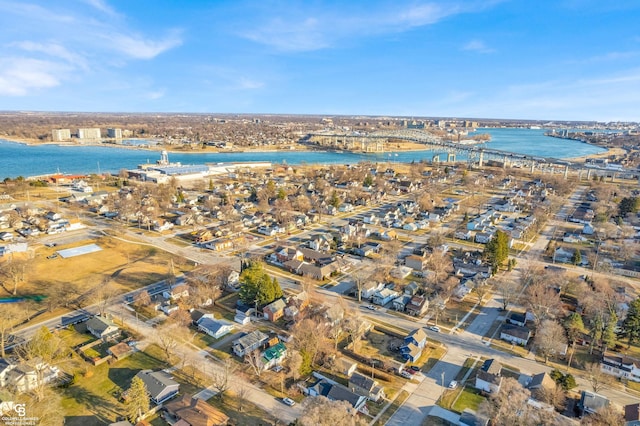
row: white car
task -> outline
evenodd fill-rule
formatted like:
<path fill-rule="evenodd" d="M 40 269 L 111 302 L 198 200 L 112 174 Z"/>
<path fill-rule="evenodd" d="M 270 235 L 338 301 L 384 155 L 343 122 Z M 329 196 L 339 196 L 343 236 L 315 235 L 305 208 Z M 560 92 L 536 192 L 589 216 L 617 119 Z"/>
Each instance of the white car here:
<path fill-rule="evenodd" d="M 459 383 L 455 380 L 453 380 L 449 383 L 448 387 L 451 389 L 453 389 L 457 388 L 458 384 Z"/>
<path fill-rule="evenodd" d="M 376 310 L 376 307 L 374 305 L 370 304 L 368 305 L 365 306 L 365 307 L 370 310 Z"/>
<path fill-rule="evenodd" d="M 427 328 L 430 330 L 436 332 L 440 332 L 440 328 L 437 326 L 431 326 Z"/>
<path fill-rule="evenodd" d="M 295 405 L 295 401 L 287 397 L 286 397 L 282 399 L 282 401 L 283 403 L 289 406 L 293 406 Z"/>

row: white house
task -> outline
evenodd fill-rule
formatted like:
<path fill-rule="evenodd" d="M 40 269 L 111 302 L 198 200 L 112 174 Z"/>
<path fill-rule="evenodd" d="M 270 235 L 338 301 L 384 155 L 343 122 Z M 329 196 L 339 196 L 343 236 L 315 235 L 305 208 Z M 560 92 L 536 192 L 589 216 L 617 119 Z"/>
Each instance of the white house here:
<path fill-rule="evenodd" d="M 399 293 L 393 290 L 387 288 L 383 288 L 383 289 L 377 292 L 373 295 L 372 302 L 375 304 L 383 306 L 390 302 L 394 299 L 399 296 Z"/>
<path fill-rule="evenodd" d="M 528 328 L 512 324 L 504 324 L 501 329 L 500 334 L 500 338 L 509 342 L 520 345 L 525 346 L 528 342 L 531 336 L 531 332 Z"/>
<path fill-rule="evenodd" d="M 197 325 L 199 330 L 209 335 L 214 338 L 218 339 L 229 333 L 233 330 L 233 324 L 228 322 L 224 320 L 211 318 L 207 317 L 203 317 L 198 320 Z"/>
<path fill-rule="evenodd" d="M 640 382 L 640 360 L 628 357 L 612 352 L 606 352 L 603 356 L 601 363 L 601 370 L 606 373 L 614 376 L 624 378 L 631 381 Z"/>
<path fill-rule="evenodd" d="M 480 390 L 489 393 L 498 392 L 500 388 L 502 379 L 501 374 L 502 367 L 500 363 L 493 359 L 488 359 L 483 364 L 476 376 L 475 387 Z"/>

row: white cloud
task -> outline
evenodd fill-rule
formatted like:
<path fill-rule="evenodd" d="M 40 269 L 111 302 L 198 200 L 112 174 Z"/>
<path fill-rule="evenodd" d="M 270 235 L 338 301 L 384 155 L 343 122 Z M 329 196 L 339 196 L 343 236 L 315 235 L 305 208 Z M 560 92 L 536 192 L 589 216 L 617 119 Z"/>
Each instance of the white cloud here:
<path fill-rule="evenodd" d="M 134 59 L 151 59 L 166 51 L 183 44 L 181 39 L 176 32 L 162 40 L 157 41 L 144 38 L 138 35 L 134 36 L 122 34 L 123 33 L 105 34 L 100 36 L 109 42 L 108 46 L 112 49 L 121 52 Z"/>
<path fill-rule="evenodd" d="M 9 96 L 24 96 L 30 94 L 33 90 L 37 90 L 55 87 L 60 85 L 61 77 L 66 71 L 54 62 L 26 58 L 14 57 L 0 60 L 0 95 Z"/>
<path fill-rule="evenodd" d="M 53 58 L 57 58 L 62 59 L 70 64 L 78 66 L 84 69 L 87 69 L 87 64 L 85 59 L 82 55 L 70 52 L 67 48 L 57 43 L 41 43 L 30 41 L 13 42 L 11 45 L 24 51 L 42 53 Z"/>
<path fill-rule="evenodd" d="M 239 31 L 240 36 L 258 43 L 272 47 L 280 51 L 297 52 L 318 50 L 339 45 L 341 41 L 346 39 L 367 37 L 372 35 L 403 32 L 418 27 L 434 24 L 449 16 L 465 13 L 472 13 L 492 6 L 499 1 L 474 2 L 476 1 L 440 2 L 433 1 L 427 3 L 405 6 L 394 3 L 384 7 L 373 5 L 361 7 L 350 5 L 332 9 L 328 7 L 318 10 L 291 8 L 287 5 L 281 9 L 273 8 L 265 14 L 272 17 L 264 21 L 253 22 L 246 20 L 248 29 Z"/>
<path fill-rule="evenodd" d="M 113 17 L 114 16 L 118 16 L 118 13 L 110 6 L 104 1 L 102 0 L 81 0 L 84 2 L 88 4 L 96 9 Z"/>
<path fill-rule="evenodd" d="M 491 48 L 488 47 L 483 41 L 479 40 L 475 39 L 477 40 L 472 40 L 463 46 L 462 50 L 478 52 L 479 53 L 491 53 L 495 52 L 495 50 Z"/>
<path fill-rule="evenodd" d="M 156 100 L 161 98 L 165 96 L 165 90 L 163 89 L 159 89 L 161 90 L 152 91 L 148 93 L 147 94 L 147 98 L 151 100 Z"/>

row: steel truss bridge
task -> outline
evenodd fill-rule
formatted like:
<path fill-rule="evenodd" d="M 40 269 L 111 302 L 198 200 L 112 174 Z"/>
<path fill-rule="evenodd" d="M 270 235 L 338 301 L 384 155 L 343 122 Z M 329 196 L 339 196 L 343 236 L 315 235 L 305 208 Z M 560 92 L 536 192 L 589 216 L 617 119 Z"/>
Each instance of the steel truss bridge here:
<path fill-rule="evenodd" d="M 457 157 L 464 157 L 466 162 L 477 164 L 481 167 L 490 161 L 500 164 L 504 167 L 514 166 L 525 167 L 535 167 L 541 165 L 571 166 L 571 162 L 549 157 L 538 157 L 488 148 L 483 144 L 463 144 L 444 140 L 430 133 L 416 129 L 400 129 L 402 130 L 381 131 L 365 134 L 354 132 L 324 132 L 312 133 L 307 136 L 307 140 L 312 143 L 334 149 L 373 153 L 385 152 L 385 145 L 399 140 L 421 144 L 428 150 L 434 151 L 433 162 L 456 162 Z"/>

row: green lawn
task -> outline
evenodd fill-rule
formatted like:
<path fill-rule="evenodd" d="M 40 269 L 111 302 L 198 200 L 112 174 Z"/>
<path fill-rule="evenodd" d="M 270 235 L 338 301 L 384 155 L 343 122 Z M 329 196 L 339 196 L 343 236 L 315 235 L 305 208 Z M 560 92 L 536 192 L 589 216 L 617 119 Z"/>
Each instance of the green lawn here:
<path fill-rule="evenodd" d="M 155 369 L 166 368 L 166 364 L 158 356 L 160 352 L 150 347 L 151 351 L 143 352 L 137 352 L 121 361 L 111 365 L 105 363 L 94 367 L 85 362 L 82 368 L 77 371 L 77 382 L 62 391 L 62 404 L 66 420 L 66 425 L 72 425 L 86 426 L 101 425 L 114 421 L 118 415 L 122 415 L 123 407 L 118 398 L 120 392 L 128 388 L 131 380 L 140 369 Z"/>
<path fill-rule="evenodd" d="M 452 407 L 453 411 L 460 413 L 467 408 L 477 411 L 478 407 L 486 398 L 481 395 L 477 389 L 470 387 L 464 387 L 458 398 L 455 402 Z"/>

